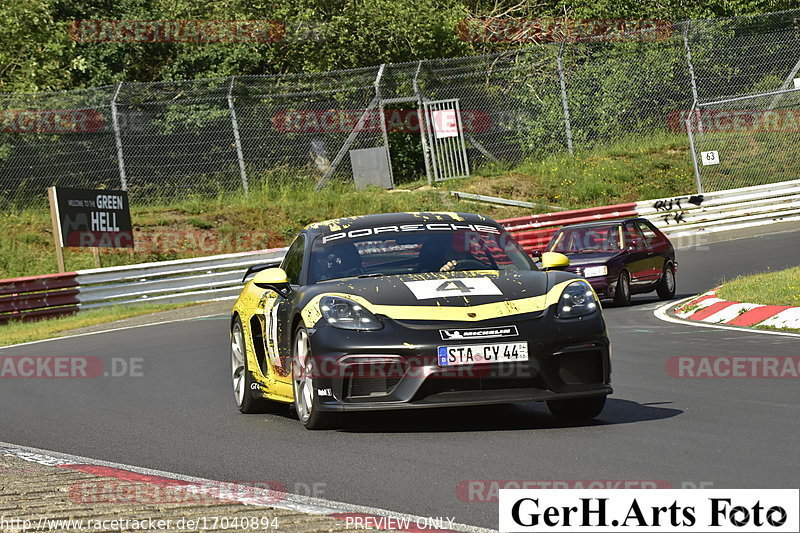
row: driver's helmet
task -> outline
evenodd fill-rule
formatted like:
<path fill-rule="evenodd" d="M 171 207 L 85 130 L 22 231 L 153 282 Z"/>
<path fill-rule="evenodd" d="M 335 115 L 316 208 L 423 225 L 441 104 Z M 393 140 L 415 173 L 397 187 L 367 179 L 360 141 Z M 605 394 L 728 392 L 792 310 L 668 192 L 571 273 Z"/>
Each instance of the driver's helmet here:
<path fill-rule="evenodd" d="M 315 268 L 318 274 L 317 278 L 321 280 L 334 279 L 360 275 L 363 274 L 362 262 L 361 257 L 357 249 L 353 243 L 341 243 L 326 247 L 318 252 L 315 263 Z"/>
<path fill-rule="evenodd" d="M 474 252 L 480 250 L 480 245 L 475 234 L 468 232 L 458 232 L 446 233 L 432 234 L 426 237 L 421 249 L 419 262 L 422 272 L 437 272 L 447 263 L 452 260 L 478 260 Z"/>

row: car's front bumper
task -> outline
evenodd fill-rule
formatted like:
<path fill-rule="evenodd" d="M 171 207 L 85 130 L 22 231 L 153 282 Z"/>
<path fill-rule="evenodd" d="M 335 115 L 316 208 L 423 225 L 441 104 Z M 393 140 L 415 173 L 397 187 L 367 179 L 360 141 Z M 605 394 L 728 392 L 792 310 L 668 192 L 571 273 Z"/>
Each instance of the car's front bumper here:
<path fill-rule="evenodd" d="M 561 320 L 553 316 L 552 308 L 538 315 L 520 316 L 515 320 L 499 319 L 467 324 L 402 323 L 381 317 L 385 327 L 377 331 L 348 331 L 325 326 L 315 329 L 310 336 L 316 367 L 315 386 L 318 393 L 320 411 L 341 411 L 445 407 L 604 396 L 611 394 L 609 344 L 600 312 L 577 319 Z M 529 361 L 449 367 L 438 367 L 436 354 L 439 346 L 500 343 L 527 341 Z M 515 336 L 457 341 L 442 341 L 439 329 L 465 329 L 516 325 L 519 334 Z M 370 366 L 367 361 L 380 361 Z"/>
<path fill-rule="evenodd" d="M 614 296 L 614 292 L 617 280 L 612 278 L 611 276 L 598 276 L 600 277 L 585 278 L 590 284 L 600 298 L 611 298 Z"/>

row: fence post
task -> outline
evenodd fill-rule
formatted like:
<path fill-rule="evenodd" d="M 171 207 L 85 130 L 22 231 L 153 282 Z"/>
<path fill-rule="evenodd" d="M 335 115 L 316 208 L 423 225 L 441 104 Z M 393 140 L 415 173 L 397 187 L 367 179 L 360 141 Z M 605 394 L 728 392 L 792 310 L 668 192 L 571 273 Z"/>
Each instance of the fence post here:
<path fill-rule="evenodd" d="M 691 122 L 691 118 L 693 115 L 696 107 L 694 104 L 685 122 L 689 141 L 697 189 L 698 194 L 703 194 L 703 186 L 695 148 L 694 137 Z"/>
<path fill-rule="evenodd" d="M 358 135 L 364 128 L 365 121 L 369 118 L 369 114 L 379 105 L 379 94 L 376 93 L 361 115 L 355 126 L 348 136 L 332 162 L 330 168 L 325 172 L 316 185 L 316 190 L 320 190 L 326 185 L 346 154 Z M 381 65 L 378 70 L 374 84 L 377 89 L 383 75 L 385 65 Z"/>
<path fill-rule="evenodd" d="M 380 89 L 380 84 L 385 64 L 381 64 L 379 73 L 374 83 L 376 99 L 378 97 L 379 117 L 380 123 L 384 145 L 386 150 L 386 154 L 389 166 L 389 175 L 392 188 L 394 188 L 394 182 L 393 173 L 391 165 L 391 159 L 388 136 L 385 119 L 385 114 L 383 101 Z"/>
<path fill-rule="evenodd" d="M 419 129 L 422 147 L 427 180 L 429 185 L 432 185 L 433 181 L 430 166 L 430 152 L 427 144 L 426 133 L 424 126 L 425 122 L 423 116 L 423 102 L 418 83 L 418 78 L 422 64 L 422 60 L 418 61 L 418 62 L 412 82 L 414 94 L 417 99 L 417 113 Z"/>
<path fill-rule="evenodd" d="M 557 57 L 557 62 L 560 84 L 562 102 L 565 124 L 565 128 L 567 143 L 568 153 L 573 156 L 573 143 L 567 96 L 564 71 L 562 57 L 565 42 L 562 41 Z"/>
<path fill-rule="evenodd" d="M 792 69 L 791 71 L 780 88 L 780 91 L 784 91 L 789 89 L 792 85 L 795 78 L 800 70 L 800 61 L 798 61 Z M 779 104 L 782 97 L 782 93 L 774 96 L 767 110 L 770 111 L 774 108 Z"/>
<path fill-rule="evenodd" d="M 242 185 L 245 194 L 249 194 L 249 187 L 243 155 L 242 147 L 237 118 L 232 95 L 233 86 L 235 81 L 235 76 L 232 75 L 227 95 L 227 99 L 231 120 L 235 146 Z"/>
<path fill-rule="evenodd" d="M 117 99 L 122 86 L 122 81 L 117 86 L 111 101 L 111 109 L 112 125 L 114 130 L 116 151 L 120 178 L 121 189 L 127 191 L 127 179 L 123 153 L 117 108 Z"/>
<path fill-rule="evenodd" d="M 691 51 L 689 37 L 689 32 L 691 20 L 686 20 L 683 35 L 687 64 L 690 76 L 690 81 L 693 98 L 692 111 L 697 107 L 699 100 L 694 69 L 693 66 Z M 699 108 L 697 117 L 698 125 L 699 134 L 703 132 L 702 119 Z"/>

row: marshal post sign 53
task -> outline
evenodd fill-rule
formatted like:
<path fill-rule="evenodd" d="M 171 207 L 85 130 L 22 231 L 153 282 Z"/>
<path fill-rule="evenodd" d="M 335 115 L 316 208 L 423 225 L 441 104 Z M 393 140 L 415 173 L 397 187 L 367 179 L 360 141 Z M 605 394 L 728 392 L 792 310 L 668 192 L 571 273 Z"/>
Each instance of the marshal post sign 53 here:
<path fill-rule="evenodd" d="M 61 247 L 94 248 L 133 248 L 134 244 L 132 226 L 127 192 L 112 190 L 96 190 L 55 187 L 57 217 Z"/>

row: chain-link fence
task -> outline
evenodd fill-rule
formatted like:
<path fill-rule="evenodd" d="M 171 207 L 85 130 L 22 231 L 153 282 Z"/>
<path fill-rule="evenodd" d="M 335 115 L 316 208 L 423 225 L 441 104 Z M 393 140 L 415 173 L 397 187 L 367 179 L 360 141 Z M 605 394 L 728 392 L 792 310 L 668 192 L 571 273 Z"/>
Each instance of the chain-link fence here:
<path fill-rule="evenodd" d="M 800 160 L 800 79 L 800 10 L 766 15 L 690 22 L 688 32 L 697 97 L 694 111 L 681 114 L 680 120 L 688 129 L 693 146 L 698 189 L 707 192 L 797 179 Z"/>
<path fill-rule="evenodd" d="M 800 165 L 800 89 L 788 89 L 782 91 L 724 99 L 712 102 L 698 104 L 698 109 L 687 117 L 687 123 L 694 150 L 699 177 L 698 188 L 703 192 L 724 190 L 748 186 L 781 182 L 798 178 Z"/>
<path fill-rule="evenodd" d="M 50 185 L 123 188 L 138 202 L 247 190 L 270 182 L 305 181 L 320 188 L 331 181 L 353 181 L 350 150 L 388 146 L 395 183 L 427 175 L 424 136 L 420 136 L 423 102 L 458 99 L 470 169 L 489 162 L 514 163 L 561 153 L 579 153 L 597 146 L 661 133 L 685 138 L 688 117 L 698 159 L 701 152 L 718 151 L 723 164 L 696 167 L 706 190 L 788 179 L 798 156 L 789 147 L 797 131 L 767 132 L 706 130 L 704 114 L 727 109 L 777 111 L 779 117 L 791 117 L 798 98 L 792 91 L 800 66 L 799 10 L 760 16 L 676 23 L 655 35 L 644 32 L 547 42 L 480 56 L 403 63 L 334 72 L 224 78 L 160 83 L 129 83 L 65 93 L 0 95 L 0 203 L 25 204 L 42 200 L 45 189 Z M 743 164 L 744 154 L 756 155 L 754 149 L 780 151 L 783 165 Z M 765 92 L 780 94 L 742 99 L 731 98 Z"/>

